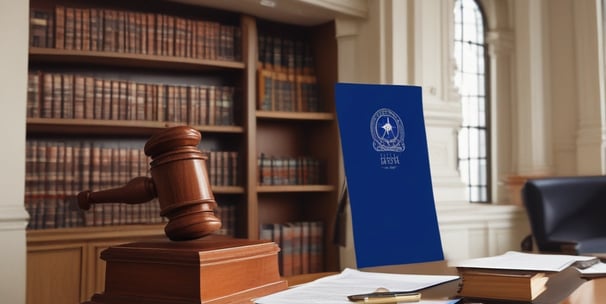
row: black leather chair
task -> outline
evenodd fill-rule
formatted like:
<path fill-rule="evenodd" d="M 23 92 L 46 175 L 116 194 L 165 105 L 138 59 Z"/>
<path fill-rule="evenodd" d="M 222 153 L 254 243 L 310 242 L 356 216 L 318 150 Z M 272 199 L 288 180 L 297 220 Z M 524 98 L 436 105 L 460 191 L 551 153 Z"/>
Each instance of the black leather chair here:
<path fill-rule="evenodd" d="M 532 236 L 540 252 L 556 252 L 570 254 L 587 254 L 606 253 L 606 176 L 575 176 L 573 177 L 557 177 L 530 179 L 525 184 L 522 190 L 522 200 L 526 208 L 531 228 Z M 528 250 L 529 239 L 527 238 L 522 244 L 523 249 Z"/>

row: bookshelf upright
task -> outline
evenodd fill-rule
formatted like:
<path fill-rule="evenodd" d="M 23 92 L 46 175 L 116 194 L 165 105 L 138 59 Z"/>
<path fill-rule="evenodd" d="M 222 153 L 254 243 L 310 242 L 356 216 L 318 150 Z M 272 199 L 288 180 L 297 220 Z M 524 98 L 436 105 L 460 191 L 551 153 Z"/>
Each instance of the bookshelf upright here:
<path fill-rule="evenodd" d="M 85 215 L 69 209 L 73 196 L 84 189 L 99 190 L 123 185 L 131 177 L 148 174 L 148 161 L 141 155 L 145 141 L 157 131 L 167 127 L 188 124 L 202 133 L 201 149 L 209 154 L 209 174 L 224 226 L 222 233 L 248 239 L 271 238 L 280 243 L 274 232 L 287 231 L 283 252 L 293 264 L 282 265 L 283 274 L 338 270 L 338 248 L 331 243 L 339 184 L 339 151 L 333 88 L 337 78 L 334 23 L 307 27 L 279 23 L 229 11 L 164 1 L 96 1 L 84 3 L 66 0 L 30 2 L 31 16 L 27 134 L 28 150 L 25 204 L 32 217 L 27 233 L 28 249 L 28 269 L 37 269 L 35 273 L 28 271 L 28 303 L 44 303 L 50 294 L 60 294 L 64 302 L 81 302 L 103 289 L 104 263 L 98 259 L 100 251 L 112 245 L 149 238 L 163 237 L 164 222 L 153 208 L 156 201 L 137 207 L 112 205 Z M 312 268 L 305 262 L 293 262 L 298 259 L 309 260 L 302 250 L 320 249 L 319 268 Z M 263 64 L 261 49 L 267 45 L 267 37 L 271 37 L 272 68 Z M 269 108 L 262 107 L 263 90 L 271 90 L 275 105 Z M 262 76 L 270 71 L 272 86 L 262 82 Z M 311 228 L 316 226 L 316 243 L 309 243 Z M 303 70 L 288 70 L 295 65 L 286 58 L 296 61 Z M 269 224 L 273 227 L 271 236 L 262 233 Z M 48 287 L 51 280 L 58 286 Z"/>

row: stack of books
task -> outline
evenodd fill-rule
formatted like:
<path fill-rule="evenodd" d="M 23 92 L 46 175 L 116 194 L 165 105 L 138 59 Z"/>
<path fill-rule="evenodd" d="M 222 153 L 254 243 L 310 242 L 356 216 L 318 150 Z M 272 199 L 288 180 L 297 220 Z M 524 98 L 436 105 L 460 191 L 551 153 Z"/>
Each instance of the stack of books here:
<path fill-rule="evenodd" d="M 473 259 L 451 263 L 451 265 L 456 267 L 461 278 L 461 283 L 459 291 L 460 296 L 468 298 L 491 299 L 514 301 L 533 301 L 545 291 L 549 280 L 570 268 L 576 268 L 582 277 L 585 271 L 595 277 L 597 274 L 606 275 L 606 271 L 599 271 L 605 267 L 596 257 L 553 254 L 527 253 L 511 251 L 502 255 Z"/>

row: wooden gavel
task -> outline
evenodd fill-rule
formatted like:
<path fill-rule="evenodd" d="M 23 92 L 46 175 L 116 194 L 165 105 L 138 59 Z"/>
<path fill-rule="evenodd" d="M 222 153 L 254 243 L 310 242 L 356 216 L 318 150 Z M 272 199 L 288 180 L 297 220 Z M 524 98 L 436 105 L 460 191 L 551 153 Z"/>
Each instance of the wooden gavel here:
<path fill-rule="evenodd" d="M 221 221 L 213 214 L 217 205 L 210 187 L 206 162 L 207 158 L 197 147 L 201 139 L 201 133 L 194 129 L 186 126 L 180 126 L 166 129 L 151 137 L 146 143 L 144 149 L 145 154 L 151 158 L 150 167 L 151 177 L 136 177 L 122 187 L 92 192 L 88 190 L 78 193 L 78 207 L 84 210 L 88 210 L 92 204 L 114 203 L 138 204 L 147 202 L 157 197 L 160 204 L 160 216 L 164 216 L 169 220 L 165 227 L 165 233 L 168 238 L 174 241 L 180 241 L 197 239 L 210 234 L 220 229 Z"/>

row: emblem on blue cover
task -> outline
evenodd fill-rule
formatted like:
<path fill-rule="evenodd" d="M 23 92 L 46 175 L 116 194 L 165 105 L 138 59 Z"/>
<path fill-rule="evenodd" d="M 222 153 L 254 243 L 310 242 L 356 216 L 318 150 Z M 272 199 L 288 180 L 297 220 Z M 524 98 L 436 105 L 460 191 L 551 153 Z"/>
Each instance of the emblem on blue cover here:
<path fill-rule="evenodd" d="M 370 122 L 370 130 L 373 140 L 373 147 L 376 152 L 402 152 L 405 150 L 404 135 L 405 135 L 403 122 L 399 115 L 391 109 L 385 108 L 381 108 L 374 113 Z"/>

